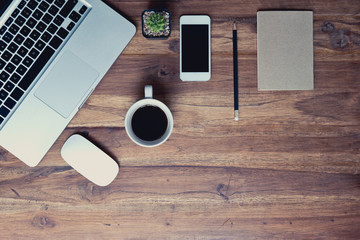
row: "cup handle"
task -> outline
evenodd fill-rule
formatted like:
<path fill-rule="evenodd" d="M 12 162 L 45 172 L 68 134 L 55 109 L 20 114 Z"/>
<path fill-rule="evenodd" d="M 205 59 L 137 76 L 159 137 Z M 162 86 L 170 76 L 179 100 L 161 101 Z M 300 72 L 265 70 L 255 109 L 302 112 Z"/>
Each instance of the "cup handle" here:
<path fill-rule="evenodd" d="M 150 99 L 153 98 L 153 90 L 152 85 L 146 85 L 144 89 L 145 93 L 145 98 L 149 99 L 150 97 Z"/>

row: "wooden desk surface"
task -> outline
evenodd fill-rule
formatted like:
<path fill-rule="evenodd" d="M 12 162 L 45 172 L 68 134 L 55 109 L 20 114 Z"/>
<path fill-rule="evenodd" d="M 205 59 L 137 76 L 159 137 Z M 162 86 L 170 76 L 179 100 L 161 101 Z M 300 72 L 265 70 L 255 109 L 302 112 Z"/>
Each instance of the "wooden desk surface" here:
<path fill-rule="evenodd" d="M 0 149 L 0 239 L 359 239 L 360 229 L 360 33 L 360 5 L 358 0 L 288 1 L 219 0 L 215 1 L 131 1 L 109 0 L 108 2 L 137 26 L 136 35 L 80 111 L 40 164 L 34 168 L 28 167 L 5 150 Z M 306 9 L 314 11 L 314 58 L 315 90 L 310 91 L 257 92 L 256 33 L 256 12 L 260 9 Z M 212 19 L 212 80 L 202 83 L 184 83 L 179 78 L 179 18 L 181 14 L 207 13 Z M 124 127 L 124 117 L 127 110 L 134 102 L 142 97 L 144 84 L 153 84 L 156 98 L 166 103 L 172 111 L 175 119 L 174 131 L 169 140 L 161 146 L 151 149 L 139 147 L 127 137 Z M 99 187 L 86 180 L 64 162 L 59 154 L 62 143 L 75 132 L 85 132 L 121 163 L 119 175 L 112 184 L 106 187 Z M 171 11 L 172 34 L 168 40 L 148 40 L 142 37 L 140 15 L 145 8 L 165 7 Z M 233 121 L 232 23 L 235 18 L 238 28 L 240 121 Z"/>

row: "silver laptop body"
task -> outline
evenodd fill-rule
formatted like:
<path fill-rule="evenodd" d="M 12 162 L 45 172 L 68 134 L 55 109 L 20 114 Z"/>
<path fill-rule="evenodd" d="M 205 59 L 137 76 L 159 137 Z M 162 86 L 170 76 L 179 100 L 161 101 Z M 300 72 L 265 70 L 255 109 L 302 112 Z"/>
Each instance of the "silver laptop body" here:
<path fill-rule="evenodd" d="M 21 97 L 11 113 L 1 122 L 0 137 L 0 145 L 6 149 L 29 166 L 36 166 L 41 160 L 86 100 L 134 35 L 136 30 L 135 26 L 105 4 L 99 0 L 78 0 L 72 12 L 71 19 L 58 17 L 64 22 L 58 27 L 71 29 L 66 37 L 59 30 L 57 39 L 46 42 L 46 48 L 50 43 L 58 48 L 51 57 L 50 62 L 39 73 L 33 83 L 29 84 L 28 91 Z M 13 0 L 2 15 L 0 19 L 0 28 L 5 25 L 9 18 L 13 15 L 14 23 L 17 19 L 14 12 L 19 4 L 41 4 L 46 5 L 50 1 L 38 0 Z M 61 13 L 62 9 L 56 6 L 43 11 L 44 16 L 49 11 Z M 3 76 L 10 75 L 6 71 L 11 71 L 11 65 L 6 68 Z M 56 40 L 64 36 L 64 42 L 59 45 Z M 62 2 L 68 3 L 64 0 L 54 0 L 58 5 Z M 9 83 L 10 87 L 17 88 L 15 84 Z M 27 7 L 34 13 L 33 6 Z M 9 96 L 16 95 L 9 90 Z M 6 99 L 7 104 L 14 101 Z M 7 112 L 7 106 L 1 108 Z M 22 69 L 15 69 L 15 74 Z M 19 31 L 27 32 L 20 27 Z M 71 25 L 72 21 L 78 21 Z M 46 40 L 46 36 L 40 36 Z M 24 26 L 31 23 L 26 22 Z M 10 58 L 9 63 L 14 60 Z M 77 13 L 81 13 L 79 18 Z M 44 21 L 49 20 L 44 17 Z"/>

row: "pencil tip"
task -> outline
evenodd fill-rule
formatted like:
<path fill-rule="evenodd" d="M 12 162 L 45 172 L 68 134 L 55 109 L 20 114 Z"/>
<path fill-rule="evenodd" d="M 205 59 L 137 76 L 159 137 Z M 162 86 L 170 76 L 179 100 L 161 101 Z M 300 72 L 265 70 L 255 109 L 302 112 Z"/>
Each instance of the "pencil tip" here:
<path fill-rule="evenodd" d="M 233 25 L 233 30 L 237 30 L 236 26 L 236 22 L 234 20 Z"/>

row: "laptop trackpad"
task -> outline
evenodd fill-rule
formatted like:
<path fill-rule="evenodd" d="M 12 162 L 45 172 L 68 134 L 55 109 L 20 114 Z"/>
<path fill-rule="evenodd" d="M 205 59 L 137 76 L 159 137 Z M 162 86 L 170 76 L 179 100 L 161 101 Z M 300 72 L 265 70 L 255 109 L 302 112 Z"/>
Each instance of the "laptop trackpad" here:
<path fill-rule="evenodd" d="M 99 75 L 99 73 L 81 59 L 69 51 L 68 51 L 63 54 L 36 91 L 34 95 L 65 118 L 67 118 L 78 105 Z"/>

